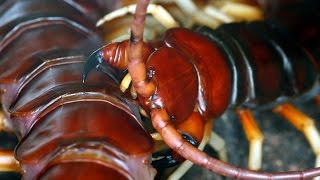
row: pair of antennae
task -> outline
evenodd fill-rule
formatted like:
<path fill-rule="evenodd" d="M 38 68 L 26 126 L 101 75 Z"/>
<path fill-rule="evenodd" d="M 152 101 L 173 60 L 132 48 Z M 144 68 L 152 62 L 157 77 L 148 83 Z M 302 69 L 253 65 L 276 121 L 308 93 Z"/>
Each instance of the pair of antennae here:
<path fill-rule="evenodd" d="M 279 179 L 283 180 L 286 179 L 290 180 L 297 179 L 308 179 L 313 177 L 320 176 L 320 168 L 314 168 L 303 171 L 294 171 L 288 172 L 270 173 L 248 170 L 236 167 L 230 164 L 223 162 L 212 157 L 194 147 L 184 140 L 183 138 L 171 124 L 170 119 L 165 109 L 151 109 L 151 119 L 154 127 L 161 135 L 166 144 L 185 158 L 198 165 L 210 170 L 215 173 L 228 177 L 238 179 Z M 131 28 L 131 33 L 130 42 L 128 68 L 130 76 L 131 75 L 133 84 L 138 94 L 144 97 L 150 97 L 155 91 L 156 87 L 153 81 L 147 79 L 147 72 L 145 63 L 142 59 L 142 53 L 143 39 L 144 25 L 146 16 L 147 8 L 151 0 L 138 0 L 136 10 Z"/>

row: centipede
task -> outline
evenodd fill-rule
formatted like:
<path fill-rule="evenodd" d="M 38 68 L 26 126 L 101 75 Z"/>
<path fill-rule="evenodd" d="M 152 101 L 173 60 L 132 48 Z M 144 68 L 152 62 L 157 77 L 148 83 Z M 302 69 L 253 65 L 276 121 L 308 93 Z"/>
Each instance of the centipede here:
<path fill-rule="evenodd" d="M 319 90 L 318 84 L 319 64 L 319 3 L 308 1 L 285 2 L 275 5 L 269 2 L 259 1 L 253 3 L 266 9 L 266 20 L 247 22 L 237 22 L 219 25 L 205 22 L 199 17 L 194 18 L 200 22 L 192 27 L 176 27 L 167 29 L 157 40 L 143 41 L 143 35 L 147 10 L 151 6 L 149 0 L 138 0 L 131 26 L 129 39 L 113 42 L 105 42 L 103 29 L 95 25 L 103 15 L 120 7 L 122 1 L 40 1 L 1 1 L 1 41 L 0 45 L 1 71 L 0 77 L 1 101 L 4 118 L 1 119 L 1 130 L 13 132 L 18 139 L 14 151 L 0 150 L 0 170 L 18 172 L 23 179 L 160 179 L 159 173 L 174 166 L 179 168 L 168 179 L 179 179 L 184 165 L 191 162 L 222 176 L 237 179 L 309 179 L 320 175 L 320 170 L 316 161 L 315 168 L 285 172 L 261 172 L 263 134 L 255 121 L 253 111 L 271 110 L 291 123 L 295 128 L 304 133 L 314 153 L 318 157 L 320 136 L 315 125 L 316 121 L 300 111 L 291 103 L 297 100 L 317 97 Z M 219 117 L 231 111 L 239 117 L 250 146 L 248 165 L 250 170 L 240 168 L 228 163 L 226 158 L 219 160 L 204 153 L 201 147 L 209 143 L 213 146 L 218 141 L 212 137 L 212 129 Z M 289 8 L 293 6 L 305 11 L 301 14 Z M 274 7 L 285 7 L 284 13 Z M 208 2 L 200 1 L 202 5 Z"/>

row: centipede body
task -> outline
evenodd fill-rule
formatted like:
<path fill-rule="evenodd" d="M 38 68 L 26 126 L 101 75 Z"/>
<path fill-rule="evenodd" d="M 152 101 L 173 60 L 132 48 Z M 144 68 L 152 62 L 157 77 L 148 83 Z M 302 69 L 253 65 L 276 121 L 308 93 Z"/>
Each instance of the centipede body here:
<path fill-rule="evenodd" d="M 108 84 L 111 88 L 104 89 L 106 88 L 98 87 L 101 85 L 94 85 L 91 87 L 85 87 L 79 84 L 81 76 L 79 71 L 68 71 L 71 69 L 80 69 L 81 65 L 75 65 L 78 63 L 83 63 L 83 56 L 77 56 L 79 50 L 89 52 L 101 44 L 91 37 L 95 37 L 99 33 L 87 29 L 95 29 L 85 20 L 79 19 L 80 24 L 76 26 L 77 20 L 73 23 L 72 18 L 73 20 L 72 14 L 70 19 L 64 19 L 64 17 L 56 16 L 51 17 L 49 16 L 42 16 L 37 19 L 35 19 L 21 23 L 17 21 L 12 21 L 2 28 L 3 32 L 10 32 L 5 36 L 3 36 L 2 51 L 5 52 L 11 52 L 11 49 L 17 50 L 16 54 L 7 53 L 13 57 L 4 57 L 1 63 L 5 64 L 1 69 L 6 70 L 10 67 L 16 67 L 14 62 L 8 60 L 13 59 L 19 59 L 23 53 L 23 48 L 19 54 L 20 49 L 18 45 L 25 44 L 28 42 L 32 41 L 32 38 L 28 39 L 28 34 L 25 39 L 23 39 L 16 42 L 10 38 L 13 37 L 18 37 L 22 34 L 27 33 L 39 27 L 39 33 L 44 40 L 60 28 L 54 27 L 52 31 L 48 27 L 45 32 L 41 32 L 41 28 L 44 26 L 57 26 L 61 25 L 63 28 L 68 27 L 72 30 L 67 30 L 59 35 L 61 38 L 61 42 L 65 38 L 72 38 L 72 36 L 77 36 L 81 39 L 83 35 L 90 34 L 87 37 L 93 45 L 89 45 L 90 49 L 83 48 L 88 46 L 88 44 L 81 40 L 76 37 L 72 40 L 66 41 L 72 43 L 67 45 L 63 44 L 59 44 L 59 40 L 54 41 L 52 44 L 56 44 L 59 48 L 51 48 L 48 44 L 49 50 L 43 50 L 29 56 L 35 59 L 30 65 L 28 62 L 16 69 L 8 70 L 8 73 L 4 73 L 1 78 L 3 85 L 4 93 L 13 93 L 3 97 L 2 103 L 4 108 L 13 120 L 13 124 L 15 125 L 15 132 L 20 139 L 26 135 L 31 136 L 21 142 L 16 152 L 18 157 L 22 156 L 26 154 L 24 158 L 20 158 L 20 160 L 33 162 L 38 158 L 40 159 L 45 155 L 26 150 L 29 146 L 33 147 L 37 146 L 32 140 L 32 135 L 40 137 L 44 133 L 54 133 L 47 131 L 41 131 L 41 129 L 45 129 L 46 124 L 37 124 L 33 127 L 34 120 L 26 121 L 26 123 L 20 124 L 19 117 L 30 119 L 38 116 L 45 119 L 50 110 L 46 109 L 50 105 L 58 102 L 58 105 L 52 109 L 64 104 L 64 100 L 61 100 L 62 97 L 68 99 L 79 95 L 89 91 L 95 91 L 114 94 L 109 91 L 113 91 L 113 84 Z M 277 65 L 270 65 L 269 71 L 270 69 L 271 74 L 278 73 L 275 77 L 276 81 L 276 87 L 263 84 L 260 86 L 256 83 L 254 86 L 250 87 L 250 83 L 244 84 L 241 82 L 256 81 L 253 79 L 260 76 L 247 77 L 239 72 L 242 68 L 235 68 L 238 72 L 233 72 L 233 94 L 231 98 L 231 105 L 236 106 L 247 101 L 259 104 L 274 101 L 282 95 L 295 96 L 303 94 L 307 91 L 311 90 L 315 83 L 317 74 L 316 69 L 307 54 L 304 54 L 306 60 L 301 64 L 299 60 L 289 60 L 289 65 L 284 62 L 271 61 Z M 227 42 L 224 38 L 226 38 L 222 31 L 226 30 L 228 33 L 237 38 L 239 32 L 233 32 L 237 27 L 238 25 L 226 25 L 217 30 L 213 33 L 209 34 L 209 39 L 211 35 L 216 36 L 211 40 L 218 42 L 221 40 Z M 88 94 L 88 100 L 84 100 L 89 104 L 90 98 L 119 99 L 115 102 L 121 101 L 120 105 L 116 106 L 130 114 L 134 114 L 130 106 L 124 105 L 122 101 L 127 97 L 118 98 L 123 95 L 116 95 L 115 97 L 103 96 L 91 97 Z M 253 23 L 248 25 L 240 25 L 238 30 L 243 33 L 249 38 L 253 26 L 257 25 Z M 82 101 L 77 98 L 69 102 L 66 100 L 66 105 L 63 107 L 72 114 L 72 110 L 67 110 L 70 104 L 81 102 Z M 50 86 L 45 83 L 48 76 L 54 74 L 58 75 L 52 79 L 55 79 Z M 219 44 L 218 46 L 223 47 L 226 51 L 230 51 L 232 45 Z M 239 50 L 248 51 L 254 48 L 243 47 L 246 46 L 237 44 L 242 48 L 237 47 Z M 69 82 L 71 78 L 71 83 L 67 85 L 62 85 L 56 84 L 57 80 L 63 80 L 60 82 Z M 303 54 L 300 49 L 291 51 L 290 47 L 286 52 L 298 53 Z M 32 127 L 37 131 L 35 128 L 39 128 L 39 132 L 34 132 L 35 135 L 30 132 L 30 127 Z M 26 47 L 26 51 L 31 51 L 38 48 L 30 46 Z M 268 55 L 275 56 L 278 61 L 279 54 L 275 55 L 273 49 Z M 16 23 L 18 26 L 17 31 L 9 31 Z M 265 41 L 263 42 L 268 48 L 273 42 L 271 41 Z M 40 94 L 45 93 L 35 100 L 33 99 L 37 94 L 39 89 Z M 147 154 L 150 153 L 150 148 L 147 144 L 145 148 Z M 243 79 L 235 82 L 235 77 L 241 78 L 245 77 L 250 79 Z M 104 76 L 103 77 L 112 81 L 117 78 Z M 260 34 L 258 37 L 262 37 L 268 40 L 268 32 L 266 36 Z M 268 79 L 263 80 L 259 79 L 257 82 L 264 82 L 268 83 Z M 145 142 L 150 142 L 149 136 L 145 136 Z M 85 110 L 85 104 L 81 105 L 78 108 Z M 42 71 L 46 71 L 46 69 L 49 69 L 48 74 L 42 74 Z M 64 77 L 63 72 L 67 72 L 68 78 Z M 76 35 L 71 32 L 79 32 L 80 35 Z M 296 76 L 292 75 L 295 70 L 298 75 Z M 66 142 L 62 142 L 62 145 L 69 142 L 67 137 Z M 241 30 L 243 26 L 249 29 Z M 27 68 L 35 65 L 36 68 Z M 28 70 L 21 71 L 19 70 L 25 68 Z M 10 8 L 10 3 L 5 4 Z M 78 47 L 76 52 L 73 47 Z M 273 35 L 271 39 L 277 39 Z M 259 66 L 258 62 L 254 62 L 256 65 Z M 242 91 L 242 89 L 246 89 L 247 92 Z M 57 111 L 61 112 L 64 110 L 60 109 Z M 32 175 L 26 177 L 31 179 Z M 83 42 L 84 47 L 80 47 Z M 236 88 L 240 92 L 235 92 Z M 231 61 L 227 63 L 236 63 Z M 293 66 L 288 68 L 284 66 Z M 16 3 L 20 5 L 24 3 Z M 255 74 L 259 74 L 258 70 Z M 14 73 L 18 71 L 18 75 Z M 77 76 L 79 78 L 72 79 Z M 248 67 L 250 68 L 254 66 L 253 65 Z M 31 77 L 32 80 L 27 79 Z M 249 87 L 249 88 L 242 88 L 242 87 Z M 142 129 L 141 134 L 144 133 Z M 222 38 L 217 40 L 216 38 Z M 248 42 L 252 42 L 250 39 Z M 48 61 L 45 59 L 51 59 Z M 261 78 L 265 78 L 263 75 Z M 238 87 L 235 87 L 237 83 Z M 228 46 L 227 48 L 223 46 Z"/>

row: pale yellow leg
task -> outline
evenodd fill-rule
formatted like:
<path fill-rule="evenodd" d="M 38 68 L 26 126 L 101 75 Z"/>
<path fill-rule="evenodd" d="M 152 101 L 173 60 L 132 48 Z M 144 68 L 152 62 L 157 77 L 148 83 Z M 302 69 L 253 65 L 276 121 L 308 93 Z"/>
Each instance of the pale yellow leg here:
<path fill-rule="evenodd" d="M 264 137 L 259 128 L 255 120 L 251 111 L 249 110 L 238 110 L 237 112 L 239 116 L 242 125 L 245 133 L 250 145 L 249 154 L 248 164 L 248 168 L 252 170 L 258 170 L 261 168 L 262 160 L 262 148 Z"/>
<path fill-rule="evenodd" d="M 204 8 L 204 12 L 210 16 L 213 17 L 218 20 L 222 23 L 230 23 L 234 21 L 235 21 L 231 16 L 224 14 L 226 13 L 221 12 L 221 10 L 214 6 L 210 5 L 209 5 Z"/>
<path fill-rule="evenodd" d="M 151 133 L 150 136 L 154 139 L 152 140 L 159 141 L 163 141 L 162 136 L 161 137 L 160 133 L 156 132 L 155 133 Z"/>
<path fill-rule="evenodd" d="M 316 127 L 315 125 L 315 121 L 311 118 L 306 115 L 302 112 L 300 111 L 292 105 L 288 103 L 284 103 L 284 104 L 279 105 L 274 108 L 274 112 L 280 115 L 287 120 L 297 129 L 303 133 L 310 144 L 314 153 L 316 157 L 315 167 L 320 167 L 320 137 L 319 132 Z"/>
<path fill-rule="evenodd" d="M 179 25 L 174 19 L 162 6 L 154 4 L 150 4 L 148 7 L 147 12 L 147 14 L 152 14 L 156 20 L 160 22 L 163 26 L 169 29 L 169 28 L 178 27 Z M 136 7 L 136 6 L 137 5 L 134 4 L 118 9 L 107 14 L 97 22 L 96 26 L 100 26 L 105 23 L 119 17 L 124 16 L 127 14 L 134 14 Z"/>
<path fill-rule="evenodd" d="M 125 74 L 127 75 L 122 79 L 120 86 L 120 90 L 124 93 L 128 88 L 129 87 L 132 80 L 132 79 L 129 73 Z"/>
<path fill-rule="evenodd" d="M 0 172 L 18 172 L 20 171 L 20 167 L 19 162 L 15 159 L 13 151 L 10 151 L 0 150 Z"/>
<path fill-rule="evenodd" d="M 257 7 L 239 2 L 236 2 L 232 0 L 216 1 L 207 4 L 203 7 L 199 7 L 191 0 L 173 0 L 176 4 L 189 18 L 193 22 L 186 25 L 188 28 L 194 24 L 199 24 L 208 26 L 212 28 L 215 28 L 220 25 L 224 23 L 228 23 L 236 21 L 247 21 L 260 20 L 263 18 L 263 14 L 262 10 Z"/>
<path fill-rule="evenodd" d="M 233 1 L 220 1 L 219 10 L 225 14 L 236 19 L 244 21 L 250 21 L 259 20 L 263 19 L 263 14 L 262 10 L 257 7 L 252 6 L 247 4 L 235 2 Z"/>
<path fill-rule="evenodd" d="M 214 18 L 210 16 L 197 7 L 197 5 L 191 0 L 174 0 L 174 1 L 181 10 L 190 18 L 192 23 L 186 26 L 191 26 L 194 24 L 199 24 L 208 26 L 212 28 L 216 28 L 220 23 Z"/>

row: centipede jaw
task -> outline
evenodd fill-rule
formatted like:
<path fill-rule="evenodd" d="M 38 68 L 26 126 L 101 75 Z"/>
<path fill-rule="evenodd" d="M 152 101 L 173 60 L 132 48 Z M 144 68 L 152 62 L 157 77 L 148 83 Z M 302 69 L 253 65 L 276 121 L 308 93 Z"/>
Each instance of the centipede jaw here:
<path fill-rule="evenodd" d="M 82 76 L 82 82 L 84 83 L 90 71 L 95 68 L 99 68 L 97 67 L 103 63 L 103 62 L 101 49 L 99 49 L 94 52 L 88 57 L 83 69 Z"/>
<path fill-rule="evenodd" d="M 95 51 L 88 57 L 86 62 L 85 62 L 82 74 L 82 79 L 83 83 L 84 83 L 90 71 L 94 69 L 98 69 L 102 71 L 115 81 L 115 82 L 120 83 L 118 78 L 121 78 L 116 76 L 119 76 L 117 75 L 123 76 L 123 74 L 127 68 L 128 60 L 127 50 L 128 46 L 128 40 L 123 41 L 111 43 L 104 46 Z M 130 81 L 126 83 L 130 83 Z M 147 49 L 150 50 L 152 49 Z"/>

